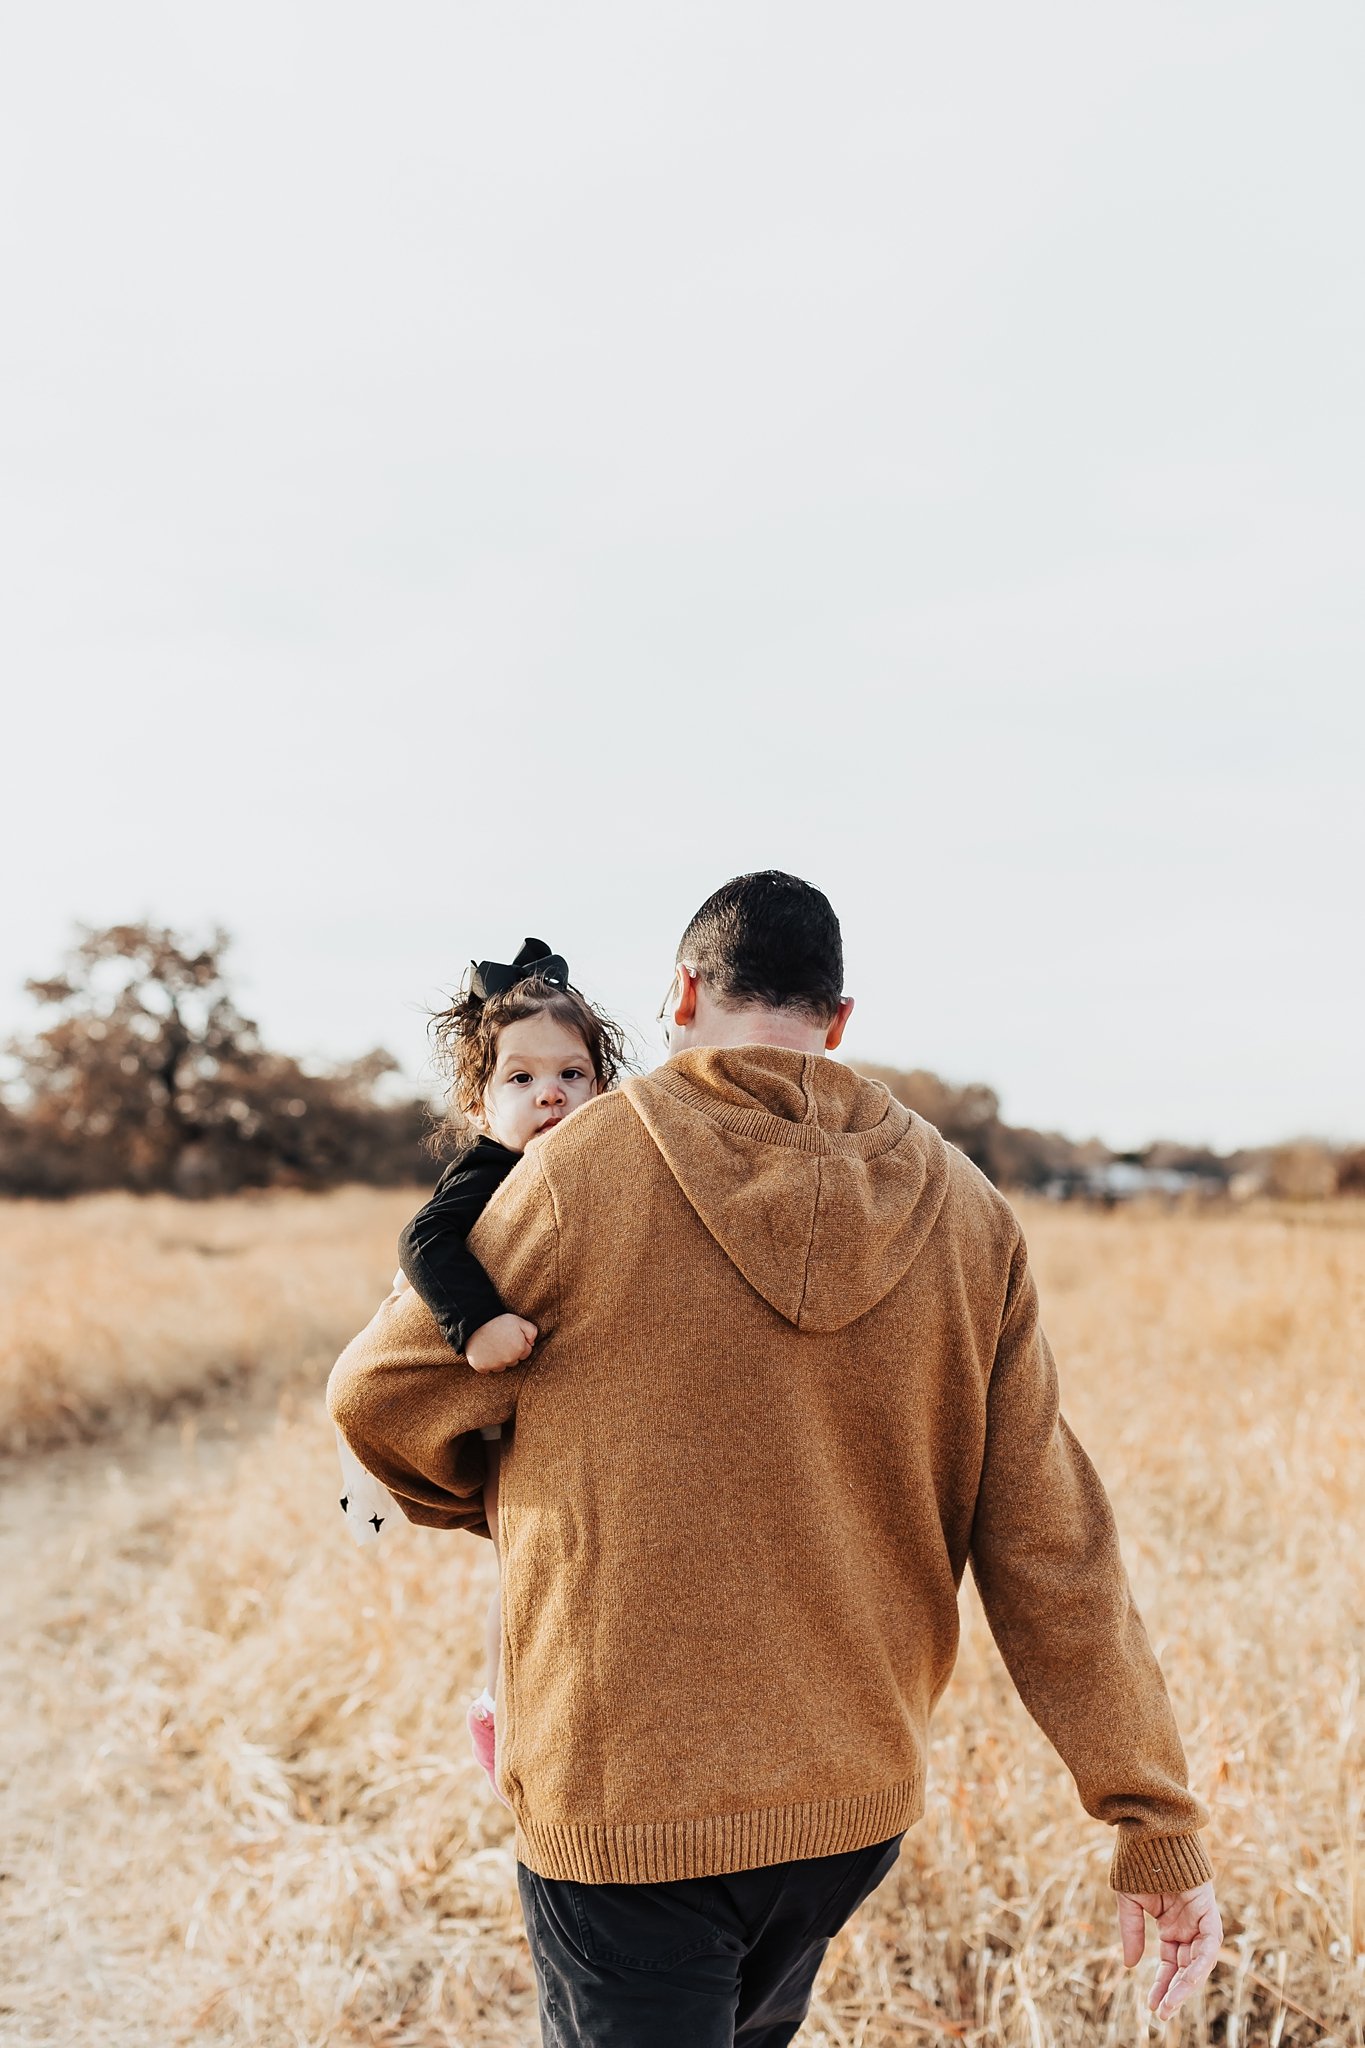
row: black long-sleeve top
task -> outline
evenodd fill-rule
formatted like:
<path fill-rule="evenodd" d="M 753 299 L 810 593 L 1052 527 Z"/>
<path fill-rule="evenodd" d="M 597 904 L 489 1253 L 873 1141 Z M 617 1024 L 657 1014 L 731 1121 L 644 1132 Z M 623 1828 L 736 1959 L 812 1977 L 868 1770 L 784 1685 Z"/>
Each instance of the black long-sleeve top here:
<path fill-rule="evenodd" d="M 475 1329 L 507 1310 L 487 1274 L 467 1247 L 466 1239 L 490 1198 L 522 1155 L 481 1134 L 449 1164 L 430 1199 L 399 1235 L 399 1256 L 402 1272 L 431 1311 L 447 1343 L 462 1353 Z"/>

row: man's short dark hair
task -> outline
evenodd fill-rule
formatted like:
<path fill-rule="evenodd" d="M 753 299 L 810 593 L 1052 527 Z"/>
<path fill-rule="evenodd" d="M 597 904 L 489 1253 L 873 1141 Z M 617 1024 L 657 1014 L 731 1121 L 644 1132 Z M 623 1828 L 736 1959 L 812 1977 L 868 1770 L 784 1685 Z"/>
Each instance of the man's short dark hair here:
<path fill-rule="evenodd" d="M 843 996 L 843 954 L 839 921 L 823 892 L 782 871 L 764 871 L 736 877 L 710 896 L 693 917 L 680 942 L 677 959 L 694 967 L 718 1002 L 729 1009 L 755 1005 L 801 1013 L 822 1024 L 833 1020 Z"/>

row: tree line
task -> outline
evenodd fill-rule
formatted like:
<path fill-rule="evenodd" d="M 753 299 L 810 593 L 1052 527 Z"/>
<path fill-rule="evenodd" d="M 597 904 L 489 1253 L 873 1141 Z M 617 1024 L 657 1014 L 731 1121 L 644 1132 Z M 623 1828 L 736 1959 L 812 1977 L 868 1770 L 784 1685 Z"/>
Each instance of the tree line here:
<path fill-rule="evenodd" d="M 0 1094 L 0 1194 L 57 1197 L 114 1188 L 204 1197 L 266 1187 L 322 1188 L 349 1181 L 392 1185 L 434 1177 L 435 1165 L 423 1141 L 433 1122 L 426 1104 L 408 1095 L 390 1100 L 382 1084 L 399 1070 L 393 1057 L 379 1049 L 348 1063 L 317 1067 L 269 1048 L 232 993 L 226 967 L 228 934 L 216 929 L 203 945 L 163 927 L 142 923 L 83 930 L 57 974 L 24 985 L 42 1011 L 38 1030 L 8 1045 L 9 1075 Z"/>
<path fill-rule="evenodd" d="M 432 1180 L 442 1127 L 428 1102 L 395 1083 L 399 1064 L 383 1049 L 327 1067 L 269 1049 L 232 992 L 227 969 L 228 935 L 219 928 L 202 943 L 147 922 L 81 930 L 57 974 L 24 984 L 41 1011 L 38 1028 L 7 1047 L 8 1075 L 0 1085 L 0 1195 L 54 1197 L 111 1189 L 207 1196 L 271 1187 L 319 1189 L 349 1182 L 389 1185 Z M 998 1186 L 1102 1199 L 1152 1188 L 1260 1192 L 1297 1200 L 1365 1190 L 1365 1148 L 1343 1151 L 1308 1140 L 1270 1150 L 1220 1155 L 1204 1148 L 1159 1142 L 1134 1155 L 1005 1123 L 996 1091 L 981 1083 L 955 1086 L 930 1071 L 854 1063 L 941 1131 Z"/>
<path fill-rule="evenodd" d="M 1078 1143 L 1062 1135 L 1005 1123 L 995 1091 L 983 1084 L 953 1085 L 931 1072 L 857 1063 L 859 1072 L 880 1081 L 902 1102 L 932 1123 L 1000 1188 L 1041 1192 L 1060 1198 L 1115 1202 L 1140 1194 L 1249 1197 L 1259 1195 L 1290 1201 L 1318 1200 L 1337 1195 L 1365 1195 L 1365 1147 L 1335 1146 L 1313 1138 L 1221 1154 L 1208 1147 L 1160 1139 L 1134 1152 L 1117 1153 L 1096 1139 Z"/>

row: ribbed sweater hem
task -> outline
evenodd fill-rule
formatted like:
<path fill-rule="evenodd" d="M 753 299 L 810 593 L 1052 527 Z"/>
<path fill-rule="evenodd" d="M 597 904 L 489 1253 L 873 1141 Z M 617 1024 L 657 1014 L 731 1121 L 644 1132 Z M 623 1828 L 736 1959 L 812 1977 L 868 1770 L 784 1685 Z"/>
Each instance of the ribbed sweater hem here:
<path fill-rule="evenodd" d="M 540 1877 L 591 1883 L 649 1883 L 715 1875 L 859 1849 L 886 1840 L 910 1827 L 923 1814 L 923 1788 L 918 1778 L 860 1796 L 757 1809 L 724 1815 L 634 1823 L 539 1823 L 517 1816 L 517 1858 Z"/>
<path fill-rule="evenodd" d="M 1131 1893 L 1183 1891 L 1212 1880 L 1213 1872 L 1198 1833 L 1148 1837 L 1120 1828 L 1111 1863 L 1109 1883 L 1114 1890 Z"/>

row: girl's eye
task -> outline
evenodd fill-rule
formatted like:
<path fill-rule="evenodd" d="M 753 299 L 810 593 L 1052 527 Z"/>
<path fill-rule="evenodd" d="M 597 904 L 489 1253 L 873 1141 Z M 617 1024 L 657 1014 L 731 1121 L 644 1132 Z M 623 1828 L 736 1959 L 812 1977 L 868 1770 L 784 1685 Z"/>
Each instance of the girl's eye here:
<path fill-rule="evenodd" d="M 561 1080 L 574 1080 L 586 1078 L 586 1071 L 575 1066 L 562 1071 Z"/>
<path fill-rule="evenodd" d="M 526 1073 L 517 1073 L 509 1076 L 509 1080 L 515 1083 L 528 1083 L 532 1077 Z"/>

